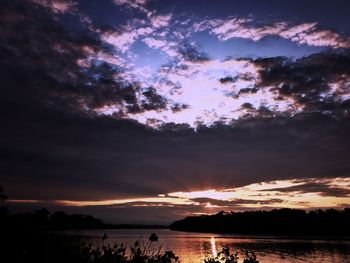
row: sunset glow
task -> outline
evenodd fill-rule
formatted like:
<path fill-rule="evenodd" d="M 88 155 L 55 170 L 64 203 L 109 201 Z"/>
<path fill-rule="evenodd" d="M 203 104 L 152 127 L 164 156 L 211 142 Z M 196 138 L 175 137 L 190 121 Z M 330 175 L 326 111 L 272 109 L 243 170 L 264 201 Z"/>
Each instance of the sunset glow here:
<path fill-rule="evenodd" d="M 257 183 L 231 189 L 227 189 L 217 190 L 213 189 L 201 191 L 185 192 L 176 192 L 165 194 L 159 194 L 158 197 L 148 197 L 124 199 L 93 201 L 80 201 L 58 200 L 53 202 L 57 204 L 67 206 L 130 206 L 134 207 L 175 206 L 197 206 L 209 209 L 215 208 L 215 210 L 233 210 L 250 209 L 262 207 L 271 208 L 282 208 L 280 207 L 305 209 L 320 208 L 339 207 L 350 202 L 350 197 L 336 196 L 324 191 L 331 190 L 343 191 L 350 191 L 350 179 L 345 178 L 312 179 L 307 181 L 301 180 L 282 180 Z M 316 189 L 311 192 L 307 187 L 310 182 L 325 190 L 318 190 Z M 17 202 L 36 203 L 41 201 L 25 200 L 9 200 L 12 202 Z"/>

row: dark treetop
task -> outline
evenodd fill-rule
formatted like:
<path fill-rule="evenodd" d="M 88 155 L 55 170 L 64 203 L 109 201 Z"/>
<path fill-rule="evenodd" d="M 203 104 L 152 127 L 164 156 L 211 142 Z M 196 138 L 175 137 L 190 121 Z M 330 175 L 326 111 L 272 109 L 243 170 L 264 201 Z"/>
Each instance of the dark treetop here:
<path fill-rule="evenodd" d="M 350 237 L 350 231 L 349 227 L 350 219 L 350 209 L 346 208 L 343 210 L 336 210 L 332 209 L 326 210 L 315 210 L 307 212 L 303 210 L 291 209 L 278 209 L 270 211 L 222 212 L 212 215 L 192 216 L 172 223 L 170 227 L 173 230 L 200 232 L 216 232 L 242 234 L 269 235 L 308 236 L 314 236 L 337 237 L 335 236 Z"/>

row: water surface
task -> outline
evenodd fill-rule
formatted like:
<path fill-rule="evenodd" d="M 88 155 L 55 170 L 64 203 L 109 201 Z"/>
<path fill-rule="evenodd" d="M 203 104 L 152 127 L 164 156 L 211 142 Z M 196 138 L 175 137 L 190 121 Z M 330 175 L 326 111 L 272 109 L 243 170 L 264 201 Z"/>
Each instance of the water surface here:
<path fill-rule="evenodd" d="M 255 252 L 260 263 L 288 263 L 311 262 L 334 263 L 350 263 L 350 241 L 311 240 L 282 239 L 240 236 L 225 234 L 196 233 L 173 231 L 166 229 L 110 229 L 106 230 L 86 230 L 81 232 L 89 241 L 99 245 L 105 232 L 109 237 L 107 241 L 111 244 L 124 242 L 124 244 L 133 245 L 135 241 L 140 239 L 147 241 L 148 236 L 152 233 L 156 233 L 159 237 L 158 244 L 161 245 L 163 250 L 169 249 L 179 256 L 182 263 L 202 263 L 205 258 L 216 254 L 224 245 L 228 245 L 232 251 L 237 251 L 242 259 L 246 250 Z"/>

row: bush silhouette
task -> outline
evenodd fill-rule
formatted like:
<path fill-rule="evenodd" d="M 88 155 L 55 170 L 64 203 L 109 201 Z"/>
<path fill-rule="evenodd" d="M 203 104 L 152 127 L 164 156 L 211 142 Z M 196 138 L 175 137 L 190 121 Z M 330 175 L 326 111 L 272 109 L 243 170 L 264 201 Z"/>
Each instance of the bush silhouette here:
<path fill-rule="evenodd" d="M 239 257 L 238 258 L 238 253 L 232 253 L 231 254 L 230 249 L 228 246 L 224 246 L 221 251 L 218 252 L 217 256 L 213 257 L 210 257 L 204 260 L 204 263 L 238 263 Z M 250 252 L 246 251 L 246 254 L 244 260 L 243 258 L 243 263 L 259 263 L 259 261 L 257 261 L 255 254 L 252 252 Z"/>
<path fill-rule="evenodd" d="M 105 234 L 102 238 L 102 246 L 92 246 L 91 244 L 88 246 L 83 246 L 81 250 L 81 258 L 82 262 L 97 263 L 167 263 L 178 262 L 178 258 L 173 252 L 168 250 L 162 251 L 161 247 L 155 244 L 158 240 L 158 236 L 154 233 L 148 238 L 148 242 L 141 245 L 141 240 L 136 241 L 133 246 L 129 247 L 124 246 L 123 243 L 112 246 L 108 244 L 104 246 L 104 242 L 106 238 Z"/>

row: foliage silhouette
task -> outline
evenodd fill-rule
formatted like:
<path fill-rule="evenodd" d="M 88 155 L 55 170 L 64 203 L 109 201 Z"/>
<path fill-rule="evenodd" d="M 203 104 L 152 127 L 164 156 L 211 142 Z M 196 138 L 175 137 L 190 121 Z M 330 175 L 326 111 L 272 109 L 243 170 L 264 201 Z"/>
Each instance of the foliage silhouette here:
<path fill-rule="evenodd" d="M 101 246 L 94 247 L 90 244 L 89 246 L 84 246 L 82 250 L 82 256 L 83 262 L 100 263 L 157 263 L 167 263 L 178 262 L 178 257 L 171 251 L 162 251 L 161 247 L 154 244 L 158 241 L 158 238 L 154 232 L 149 238 L 147 243 L 141 244 L 142 240 L 136 241 L 132 247 L 126 247 L 123 243 L 118 245 L 111 246 L 110 244 L 104 245 L 104 237 L 102 238 L 103 242 Z"/>
<path fill-rule="evenodd" d="M 43 209 L 36 210 L 33 212 L 20 213 L 16 214 L 11 214 L 6 217 L 7 224 L 13 227 L 27 228 L 48 229 L 55 230 L 78 229 L 93 229 L 104 228 L 105 226 L 102 220 L 95 218 L 92 215 L 76 214 L 69 215 L 62 211 L 55 212 L 51 214 L 47 209 L 43 208 Z"/>
<path fill-rule="evenodd" d="M 238 258 L 238 253 L 232 253 L 231 254 L 230 249 L 228 246 L 224 246 L 221 251 L 218 252 L 217 256 L 210 257 L 205 259 L 204 262 L 205 263 L 238 263 L 239 257 Z M 253 252 L 250 252 L 246 251 L 246 254 L 244 260 L 243 258 L 243 263 L 259 263 L 259 261 L 257 261 L 256 256 Z"/>
<path fill-rule="evenodd" d="M 5 207 L 4 203 L 7 198 L 7 197 L 4 193 L 4 191 L 1 185 L 0 186 L 0 219 L 2 222 L 2 219 L 6 216 L 8 211 L 6 205 Z"/>
<path fill-rule="evenodd" d="M 315 210 L 307 212 L 303 210 L 293 209 L 277 209 L 270 211 L 225 212 L 220 212 L 214 215 L 205 215 L 188 217 L 182 220 L 176 221 L 169 226 L 173 230 L 200 232 L 234 233 L 239 234 L 272 235 L 305 236 L 350 237 L 350 228 L 348 227 L 350 220 L 350 208 L 346 208 L 342 210 L 329 209 L 327 210 Z"/>
<path fill-rule="evenodd" d="M 7 197 L 4 193 L 2 186 L 0 184 L 0 203 L 3 203 L 7 198 Z"/>

